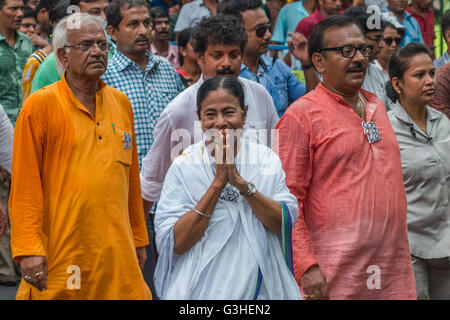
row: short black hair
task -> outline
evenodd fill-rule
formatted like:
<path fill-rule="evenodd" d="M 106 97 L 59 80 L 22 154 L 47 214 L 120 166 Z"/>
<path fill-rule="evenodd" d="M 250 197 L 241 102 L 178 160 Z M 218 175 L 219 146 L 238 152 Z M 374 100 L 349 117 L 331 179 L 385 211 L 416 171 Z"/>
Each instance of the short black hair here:
<path fill-rule="evenodd" d="M 24 11 L 23 9 L 24 15 L 23 13 L 23 18 L 27 18 L 31 17 L 36 19 L 36 11 L 30 7 L 28 6 L 24 6 Z"/>
<path fill-rule="evenodd" d="M 70 0 L 59 0 L 54 8 L 52 8 L 49 14 L 49 19 L 52 24 L 54 24 L 58 22 L 68 15 L 68 14 L 67 10 L 70 5 Z"/>
<path fill-rule="evenodd" d="M 357 6 L 354 7 L 351 7 L 346 10 L 345 9 L 344 15 L 348 16 L 353 17 L 357 25 L 360 29 L 363 34 L 364 35 L 365 35 L 370 32 L 381 32 L 385 29 L 385 24 L 384 20 L 381 19 L 381 14 L 379 17 L 379 28 L 370 28 L 372 25 L 369 26 L 368 20 L 373 16 L 369 15 L 366 11 L 365 7 Z"/>
<path fill-rule="evenodd" d="M 160 7 L 152 7 L 150 11 L 151 18 L 154 22 L 156 18 L 168 18 L 169 20 L 169 14 L 167 11 Z"/>
<path fill-rule="evenodd" d="M 36 8 L 36 13 L 40 13 L 38 12 L 42 9 L 45 9 L 49 11 L 53 8 L 54 4 L 54 1 L 50 0 L 40 0 L 40 1 Z"/>
<path fill-rule="evenodd" d="M 344 16 L 337 15 L 333 15 L 323 20 L 316 24 L 311 33 L 308 39 L 308 44 L 309 56 L 312 60 L 312 55 L 317 52 L 326 45 L 324 35 L 325 31 L 333 27 L 342 27 L 353 24 L 357 25 L 353 17 L 342 15 Z"/>
<path fill-rule="evenodd" d="M 120 23 L 123 18 L 121 12 L 121 8 L 128 9 L 135 7 L 139 7 L 142 6 L 147 8 L 150 15 L 150 6 L 146 0 L 113 0 L 107 8 L 105 13 L 106 15 L 107 25 L 113 27 L 117 29 Z"/>
<path fill-rule="evenodd" d="M 445 36 L 445 32 L 449 30 L 450 30 L 450 10 L 446 11 L 442 18 L 441 27 L 441 33 L 444 37 L 445 40 L 449 43 L 450 43 L 450 39 L 446 39 Z"/>
<path fill-rule="evenodd" d="M 241 84 L 236 78 L 232 77 L 226 77 L 220 76 L 218 77 L 212 78 L 205 81 L 200 87 L 197 94 L 197 98 L 196 102 L 197 104 L 197 111 L 199 115 L 202 107 L 203 102 L 209 94 L 211 92 L 220 89 L 226 90 L 236 97 L 239 102 L 241 109 L 243 110 L 245 106 L 245 101 L 244 92 Z"/>
<path fill-rule="evenodd" d="M 233 45 L 237 45 L 240 49 L 243 52 L 247 44 L 248 37 L 240 19 L 231 15 L 218 14 L 211 17 L 204 17 L 193 30 L 192 37 L 192 45 L 194 52 L 204 54 L 210 44 Z"/>
<path fill-rule="evenodd" d="M 180 47 L 185 48 L 191 39 L 192 33 L 193 28 L 186 28 L 179 32 L 179 33 L 177 37 L 177 41 L 178 47 Z M 178 54 L 178 58 L 180 66 L 182 66 L 184 62 L 184 59 L 179 50 Z"/>
<path fill-rule="evenodd" d="M 263 5 L 261 0 L 229 0 L 222 8 L 220 13 L 232 15 L 242 18 L 242 13 L 248 10 L 259 9 L 257 8 L 262 8 L 262 4 Z"/>
<path fill-rule="evenodd" d="M 399 50 L 396 54 L 392 56 L 389 62 L 389 76 L 391 81 L 394 77 L 398 79 L 402 79 L 405 73 L 410 67 L 410 59 L 419 54 L 427 54 L 433 60 L 432 53 L 428 47 L 423 44 L 416 42 L 412 42 L 407 45 Z M 390 80 L 386 84 L 386 92 L 388 97 L 395 103 L 399 98 L 398 93 L 394 89 Z"/>

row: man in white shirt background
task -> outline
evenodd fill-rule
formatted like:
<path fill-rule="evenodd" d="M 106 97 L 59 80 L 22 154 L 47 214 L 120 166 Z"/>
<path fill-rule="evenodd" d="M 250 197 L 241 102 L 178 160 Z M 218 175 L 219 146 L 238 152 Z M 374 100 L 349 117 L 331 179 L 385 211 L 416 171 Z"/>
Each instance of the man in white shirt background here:
<path fill-rule="evenodd" d="M 240 72 L 244 49 L 247 43 L 247 34 L 242 24 L 235 16 L 218 15 L 203 19 L 194 30 L 192 36 L 192 46 L 198 57 L 197 59 L 202 71 L 202 76 L 199 81 L 178 95 L 164 110 L 155 128 L 154 144 L 142 162 L 141 175 L 141 185 L 144 204 L 144 210 L 147 214 L 159 197 L 167 170 L 174 159 L 182 150 L 191 144 L 199 141 L 202 137 L 196 112 L 196 98 L 198 89 L 204 80 L 218 76 L 228 76 L 237 78 Z M 274 128 L 279 119 L 271 97 L 263 86 L 247 79 L 239 78 L 244 89 L 246 105 L 248 105 L 247 122 L 243 129 L 264 129 L 268 132 Z M 188 133 L 188 138 L 182 141 L 182 148 L 176 134 L 180 132 Z M 178 152 L 172 153 L 175 147 Z"/>

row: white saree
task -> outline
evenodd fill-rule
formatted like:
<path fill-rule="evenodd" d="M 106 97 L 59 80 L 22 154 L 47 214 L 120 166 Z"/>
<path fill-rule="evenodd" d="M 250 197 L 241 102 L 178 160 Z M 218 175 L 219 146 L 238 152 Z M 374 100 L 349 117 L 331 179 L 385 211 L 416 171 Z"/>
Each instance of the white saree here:
<path fill-rule="evenodd" d="M 242 178 L 253 183 L 263 195 L 282 204 L 283 220 L 279 235 L 275 234 L 265 227 L 252 211 L 250 206 L 234 187 L 228 184 L 222 192 L 203 237 L 188 251 L 182 255 L 174 254 L 174 225 L 182 216 L 195 207 L 213 181 L 215 174 L 215 166 L 214 159 L 207 150 L 204 141 L 192 145 L 173 162 L 166 176 L 155 218 L 156 241 L 159 257 L 154 276 L 155 289 L 161 299 L 181 300 L 200 299 L 228 299 L 232 300 L 269 299 L 301 299 L 301 294 L 293 276 L 291 238 L 291 230 L 298 217 L 298 203 L 285 184 L 285 177 L 279 157 L 267 147 L 241 139 L 242 145 L 236 157 L 236 166 Z"/>

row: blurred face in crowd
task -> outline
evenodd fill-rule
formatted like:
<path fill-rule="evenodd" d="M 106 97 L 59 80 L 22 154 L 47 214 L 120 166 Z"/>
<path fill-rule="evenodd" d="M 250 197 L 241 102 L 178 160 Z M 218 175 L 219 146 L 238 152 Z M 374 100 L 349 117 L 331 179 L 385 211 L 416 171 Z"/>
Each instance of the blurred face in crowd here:
<path fill-rule="evenodd" d="M 324 10 L 328 15 L 337 15 L 342 9 L 342 1 L 340 0 L 319 0 L 319 3 L 320 9 Z"/>
<path fill-rule="evenodd" d="M 412 1 L 417 5 L 417 7 L 424 11 L 428 11 L 430 9 L 432 2 L 432 0 L 416 0 Z"/>
<path fill-rule="evenodd" d="M 389 6 L 388 6 L 391 11 L 395 13 L 403 13 L 405 10 L 407 6 L 408 2 L 408 0 L 387 0 Z"/>
<path fill-rule="evenodd" d="M 133 8 L 122 7 L 121 10 L 122 19 L 117 29 L 111 26 L 108 26 L 108 31 L 112 39 L 117 43 L 117 47 L 120 52 L 129 57 L 138 57 L 144 55 L 149 48 L 152 25 L 149 11 L 147 7 L 142 6 L 132 7 Z"/>
<path fill-rule="evenodd" d="M 196 65 L 196 55 L 192 48 L 191 41 L 189 41 L 186 46 L 186 47 L 179 46 L 179 51 L 182 56 L 184 61 L 189 60 L 195 63 Z"/>
<path fill-rule="evenodd" d="M 265 12 L 261 7 L 257 9 L 247 10 L 242 13 L 244 25 L 248 36 L 248 42 L 244 52 L 253 53 L 260 55 L 267 52 L 269 43 L 271 38 L 270 25 L 269 20 Z"/>
<path fill-rule="evenodd" d="M 324 51 L 314 53 L 312 57 L 315 67 L 323 76 L 323 84 L 329 89 L 343 96 L 350 96 L 355 94 L 361 86 L 364 80 L 369 58 L 364 56 L 358 49 L 353 57 L 344 57 L 342 52 L 338 50 L 331 51 Z M 358 47 L 365 44 L 365 40 L 359 28 L 354 24 L 348 24 L 350 25 L 332 27 L 324 31 L 324 48 L 340 47 L 348 45 Z"/>
<path fill-rule="evenodd" d="M 23 18 L 21 22 L 21 25 L 18 31 L 25 34 L 30 37 L 35 34 L 36 30 L 36 24 L 37 26 L 36 18 L 34 17 L 25 17 L 27 18 Z"/>
<path fill-rule="evenodd" d="M 81 78 L 90 78 L 88 79 L 98 78 L 106 71 L 107 63 L 107 50 L 105 31 L 97 24 L 92 23 L 88 24 L 82 25 L 80 29 L 69 29 L 67 36 L 67 41 L 70 46 L 76 46 L 78 47 L 60 48 L 57 52 L 59 61 L 64 65 L 68 75 L 75 75 Z"/>
<path fill-rule="evenodd" d="M 165 17 L 161 17 L 159 18 L 155 18 L 154 23 L 153 21 L 154 29 L 154 39 L 156 40 L 163 41 L 167 40 L 168 42 L 168 36 L 170 25 L 169 18 Z"/>
<path fill-rule="evenodd" d="M 207 79 L 219 76 L 225 76 L 238 77 L 240 70 L 243 57 L 243 53 L 238 45 L 213 44 L 209 44 L 204 54 L 197 54 L 197 61 L 201 68 L 203 76 Z"/>
<path fill-rule="evenodd" d="M 381 43 L 381 49 L 379 54 L 378 57 L 385 60 L 389 61 L 392 56 L 399 50 L 402 38 L 396 29 L 390 28 L 391 27 L 386 27 L 383 33 L 383 39 Z"/>
<path fill-rule="evenodd" d="M 396 90 L 400 97 L 402 105 L 417 104 L 424 106 L 430 103 L 433 98 L 433 96 L 436 84 L 434 76 L 435 74 L 435 70 L 431 59 L 426 53 L 421 53 L 409 58 L 409 67 L 403 75 L 402 79 L 392 78 L 393 87 Z"/>
<path fill-rule="evenodd" d="M 39 5 L 40 1 L 41 0 L 29 0 L 26 4 L 26 5 L 34 10 L 36 10 L 36 7 Z"/>
<path fill-rule="evenodd" d="M 99 0 L 92 2 L 88 2 L 80 1 L 79 5 L 80 7 L 80 12 L 84 13 L 88 13 L 92 15 L 97 15 L 101 17 L 106 20 L 106 17 L 105 12 L 106 8 L 109 4 L 109 0 Z"/>
<path fill-rule="evenodd" d="M 23 6 L 24 8 L 23 0 L 5 0 L 3 6 L 0 10 L 0 26 L 7 30 L 14 31 L 19 29 L 20 27 L 23 16 Z"/>
<path fill-rule="evenodd" d="M 369 60 L 372 61 L 376 59 L 381 49 L 382 44 L 383 34 L 381 31 L 375 31 L 371 32 L 368 32 L 365 36 L 365 40 L 367 44 L 372 45 L 373 45 L 373 50 L 372 55 Z"/>

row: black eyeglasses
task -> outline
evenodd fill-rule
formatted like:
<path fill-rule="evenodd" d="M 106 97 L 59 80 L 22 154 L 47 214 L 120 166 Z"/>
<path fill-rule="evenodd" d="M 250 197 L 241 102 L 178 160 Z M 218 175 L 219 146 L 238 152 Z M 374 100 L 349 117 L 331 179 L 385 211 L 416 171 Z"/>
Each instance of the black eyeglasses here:
<path fill-rule="evenodd" d="M 400 37 L 392 38 L 394 37 L 386 37 L 388 38 L 384 38 L 383 40 L 389 47 L 393 42 L 394 40 L 397 45 L 401 45 L 400 44 L 402 40 L 402 38 Z"/>
<path fill-rule="evenodd" d="M 111 49 L 111 44 L 106 41 L 100 41 L 96 42 L 90 41 L 84 41 L 77 45 L 70 45 L 68 44 L 63 47 L 68 48 L 75 48 L 85 52 L 89 51 L 94 45 L 96 43 L 100 50 L 104 52 L 109 51 L 107 50 Z"/>
<path fill-rule="evenodd" d="M 269 23 L 265 25 L 260 25 L 255 28 L 256 29 L 246 30 L 249 31 L 255 31 L 255 35 L 260 38 L 264 36 L 266 34 L 267 30 L 270 32 L 271 32 L 271 24 Z"/>
<path fill-rule="evenodd" d="M 373 49 L 373 45 L 372 45 L 363 44 L 358 47 L 352 45 L 348 45 L 337 47 L 326 48 L 322 48 L 317 52 L 321 53 L 323 51 L 340 51 L 342 56 L 346 58 L 352 58 L 357 54 L 355 53 L 359 50 L 364 57 L 369 57 L 372 55 Z"/>

